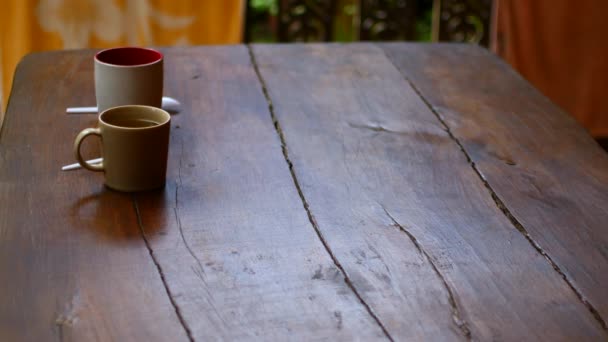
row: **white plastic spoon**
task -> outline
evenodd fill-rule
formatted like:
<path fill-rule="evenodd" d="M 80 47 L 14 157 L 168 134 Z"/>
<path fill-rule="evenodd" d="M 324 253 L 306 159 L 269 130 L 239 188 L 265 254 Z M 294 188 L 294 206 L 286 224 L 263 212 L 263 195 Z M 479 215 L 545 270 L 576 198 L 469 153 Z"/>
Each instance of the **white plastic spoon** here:
<path fill-rule="evenodd" d="M 75 164 L 70 164 L 62 167 L 61 169 L 62 171 L 66 171 L 75 170 L 81 168 L 81 165 L 78 163 L 73 163 Z M 89 164 L 98 164 L 102 162 L 103 160 L 103 158 L 98 158 L 94 159 L 88 160 L 86 162 Z"/>
<path fill-rule="evenodd" d="M 161 107 L 165 110 L 172 113 L 176 113 L 180 111 L 181 103 L 175 99 L 170 97 L 162 97 L 162 103 Z M 97 107 L 70 107 L 66 109 L 66 113 L 71 114 L 89 114 L 98 112 Z"/>

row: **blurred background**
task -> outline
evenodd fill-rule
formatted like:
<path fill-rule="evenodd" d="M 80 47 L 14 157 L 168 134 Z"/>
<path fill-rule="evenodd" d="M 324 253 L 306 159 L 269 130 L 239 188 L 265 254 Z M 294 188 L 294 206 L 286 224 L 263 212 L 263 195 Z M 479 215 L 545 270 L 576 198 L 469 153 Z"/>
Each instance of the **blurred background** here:
<path fill-rule="evenodd" d="M 608 80 L 608 29 L 605 18 L 608 11 L 608 0 L 284 0 L 0 0 L 0 125 L 9 94 L 14 71 L 20 59 L 28 53 L 47 50 L 108 47 L 125 45 L 148 46 L 165 46 L 269 42 L 356 41 L 446 41 L 478 44 L 493 51 L 511 65 L 542 92 L 575 118 L 603 144 L 608 136 Z"/>

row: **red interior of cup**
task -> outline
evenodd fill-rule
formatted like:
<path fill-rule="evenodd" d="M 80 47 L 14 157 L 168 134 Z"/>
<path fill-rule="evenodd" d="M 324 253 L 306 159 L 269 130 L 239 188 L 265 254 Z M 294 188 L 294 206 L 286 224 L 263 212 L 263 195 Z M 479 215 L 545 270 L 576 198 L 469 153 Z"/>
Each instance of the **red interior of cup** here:
<path fill-rule="evenodd" d="M 112 48 L 101 51 L 96 54 L 95 59 L 103 63 L 122 66 L 132 66 L 149 64 L 159 60 L 163 57 L 161 53 L 155 50 L 135 47 L 122 47 L 118 48 Z"/>

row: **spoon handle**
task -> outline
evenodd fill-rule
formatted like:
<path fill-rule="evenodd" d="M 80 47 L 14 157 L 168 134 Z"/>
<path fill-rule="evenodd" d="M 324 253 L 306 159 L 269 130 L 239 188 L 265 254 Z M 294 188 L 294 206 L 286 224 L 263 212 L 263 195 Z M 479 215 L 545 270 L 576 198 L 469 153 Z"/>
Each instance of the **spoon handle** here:
<path fill-rule="evenodd" d="M 163 96 L 162 99 L 162 108 L 170 112 L 179 112 L 180 102 L 171 97 L 167 97 Z M 66 109 L 66 113 L 71 114 L 86 114 L 97 113 L 97 107 L 70 107 Z"/>
<path fill-rule="evenodd" d="M 97 113 L 97 107 L 71 107 L 66 109 L 66 113 L 71 114 L 84 114 Z"/>
<path fill-rule="evenodd" d="M 76 163 L 72 164 L 66 165 L 61 168 L 62 171 L 66 171 L 75 170 L 81 168 L 81 166 L 79 163 Z M 97 158 L 95 159 L 87 160 L 87 163 L 90 164 L 97 164 L 102 162 L 103 160 L 103 158 Z"/>

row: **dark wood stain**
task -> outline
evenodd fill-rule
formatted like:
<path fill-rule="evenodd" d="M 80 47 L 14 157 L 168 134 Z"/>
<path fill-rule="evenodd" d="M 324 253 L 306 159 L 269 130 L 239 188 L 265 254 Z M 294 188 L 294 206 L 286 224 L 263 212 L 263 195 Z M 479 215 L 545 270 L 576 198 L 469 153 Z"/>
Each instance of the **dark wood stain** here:
<path fill-rule="evenodd" d="M 444 121 L 446 125 L 468 154 L 475 168 L 495 194 L 499 205 L 503 205 L 514 224 L 526 234 L 539 251 L 547 256 L 605 328 L 608 315 L 608 258 L 603 252 L 608 244 L 608 156 L 586 132 L 568 115 L 533 88 L 505 63 L 484 49 L 463 45 L 405 45 L 383 44 L 383 48 L 404 75 L 418 88 L 421 95 Z"/>
<path fill-rule="evenodd" d="M 166 93 L 182 101 L 183 110 L 171 119 L 182 128 L 172 132 L 167 186 L 162 192 L 138 194 L 136 198 L 142 221 L 142 228 L 167 283 L 168 288 L 194 340 L 236 340 L 261 338 L 271 340 L 285 340 L 295 336 L 304 340 L 312 340 L 330 336 L 339 340 L 384 338 L 382 331 L 350 289 L 310 226 L 284 160 L 263 93 L 245 46 L 176 49 L 166 49 Z M 195 72 L 204 75 L 205 82 L 197 85 L 183 81 Z M 337 325 L 335 312 L 349 313 L 341 316 Z M 321 277 L 317 278 L 318 270 L 323 270 Z M 162 236 L 154 231 L 166 232 Z"/>
<path fill-rule="evenodd" d="M 0 341 L 49 341 L 120 340 L 173 341 L 188 340 L 142 239 L 130 196 L 104 189 L 100 174 L 83 171 L 61 172 L 60 166 L 73 162 L 72 141 L 81 129 L 95 126 L 96 115 L 65 115 L 65 107 L 95 104 L 92 75 L 93 51 L 30 54 L 19 64 L 4 127 L 0 136 L 0 280 Z M 90 143 L 87 153 L 92 157 L 99 154 L 98 144 Z"/>
<path fill-rule="evenodd" d="M 314 44 L 281 46 L 261 45 L 253 47 L 274 110 L 279 133 L 283 136 L 288 159 L 320 235 L 342 266 L 354 287 L 395 339 L 530 339 L 606 338 L 605 331 L 563 279 L 501 212 L 464 155 L 437 118 L 387 58 L 381 49 L 371 45 Z M 343 74 L 344 64 L 360 72 Z M 424 60 L 417 67 L 425 67 Z"/>
<path fill-rule="evenodd" d="M 475 48 L 457 45 L 296 44 L 164 49 L 166 64 L 165 94 L 182 101 L 182 112 L 173 115 L 168 177 L 165 189 L 131 195 L 105 189 L 102 174 L 84 171 L 60 172 L 60 166 L 72 162 L 72 140 L 82 128 L 95 126 L 96 115 L 65 115 L 65 107 L 94 105 L 92 50 L 30 54 L 18 67 L 0 142 L 0 341 L 95 340 L 145 341 L 264 340 L 605 340 L 607 248 L 608 158 L 580 128 L 497 59 Z M 97 157 L 100 148 L 93 140 L 85 146 L 86 156 Z"/>

